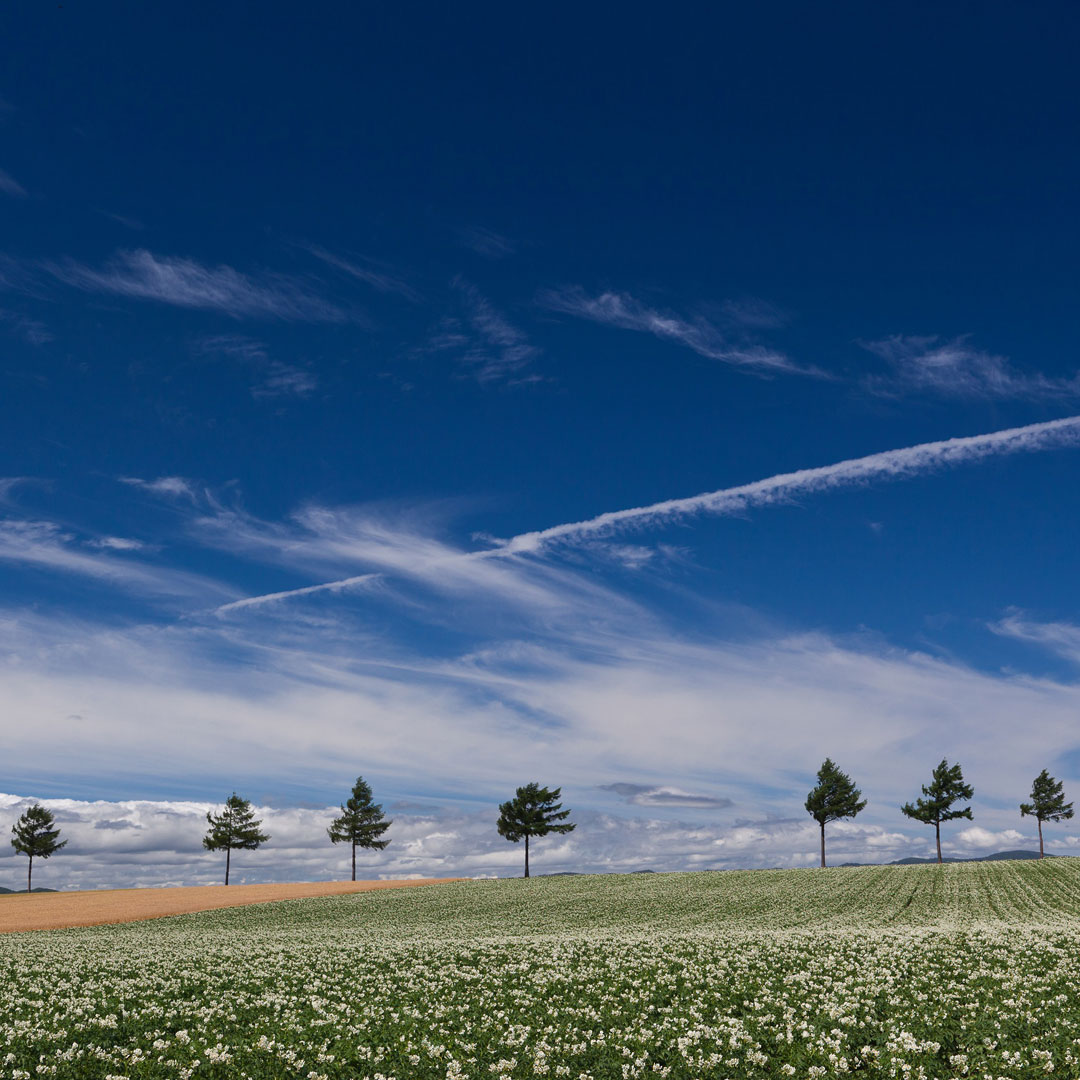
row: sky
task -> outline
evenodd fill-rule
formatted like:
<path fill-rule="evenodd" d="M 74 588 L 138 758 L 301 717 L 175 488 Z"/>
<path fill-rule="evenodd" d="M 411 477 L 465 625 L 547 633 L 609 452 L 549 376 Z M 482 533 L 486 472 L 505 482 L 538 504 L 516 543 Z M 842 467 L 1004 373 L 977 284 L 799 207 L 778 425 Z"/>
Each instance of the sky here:
<path fill-rule="evenodd" d="M 678 870 L 815 864 L 818 833 L 802 804 L 826 755 L 854 777 L 869 803 L 857 819 L 829 827 L 829 860 L 879 862 L 932 852 L 933 831 L 899 814 L 942 758 L 962 763 L 975 819 L 943 827 L 945 853 L 965 857 L 1036 845 L 1034 823 L 1017 811 L 1043 767 L 1080 795 L 1079 372 L 1076 293 L 1080 8 L 1064 3 L 678 5 L 664 8 L 327 4 L 312 18 L 283 3 L 139 5 L 8 5 L 0 23 L 0 833 L 36 800 L 53 809 L 69 845 L 35 874 L 44 887 L 85 888 L 215 882 L 220 858 L 200 850 L 206 812 L 235 790 L 255 803 L 272 841 L 234 861 L 233 881 L 342 878 L 349 854 L 326 840 L 325 826 L 360 774 L 393 818 L 389 849 L 360 858 L 361 876 L 517 874 L 524 852 L 495 833 L 498 804 L 530 780 L 560 788 L 578 829 L 534 844 L 534 872 Z M 1077 853 L 1080 829 L 1048 825 L 1048 851 Z M 0 885 L 20 888 L 26 861 L 3 845 Z"/>

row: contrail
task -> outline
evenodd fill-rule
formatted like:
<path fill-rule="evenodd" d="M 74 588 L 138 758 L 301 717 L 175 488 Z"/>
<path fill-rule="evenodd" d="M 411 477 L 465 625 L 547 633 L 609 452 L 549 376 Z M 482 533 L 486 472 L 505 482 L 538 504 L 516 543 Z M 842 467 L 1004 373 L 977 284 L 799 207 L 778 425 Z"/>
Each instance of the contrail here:
<path fill-rule="evenodd" d="M 732 514 L 753 507 L 780 502 L 798 494 L 819 492 L 884 479 L 902 478 L 993 456 L 1040 450 L 1080 442 L 1080 416 L 1076 416 L 980 435 L 939 441 L 878 453 L 825 466 L 778 475 L 752 483 L 630 509 L 608 512 L 584 521 L 559 525 L 513 537 L 488 554 L 533 553 L 552 541 L 569 541 L 592 534 L 602 534 L 627 524 L 650 524 L 699 513 Z"/>
<path fill-rule="evenodd" d="M 520 534 L 485 550 L 460 554 L 461 561 L 508 557 L 538 552 L 549 544 L 609 533 L 622 526 L 653 524 L 702 513 L 724 515 L 785 501 L 795 496 L 863 484 L 879 479 L 900 479 L 993 456 L 1036 451 L 1080 443 L 1080 415 L 979 435 L 915 445 L 815 468 L 780 474 L 758 481 L 688 497 L 663 501 L 643 507 L 608 512 L 583 521 L 553 526 L 543 530 Z M 215 609 L 220 614 L 266 603 L 326 591 L 339 591 L 384 575 L 372 573 L 236 601 Z"/>
<path fill-rule="evenodd" d="M 330 582 L 246 598 L 217 607 L 212 613 L 219 615 L 266 603 L 327 591 L 340 591 L 382 577 L 380 573 L 370 573 Z"/>

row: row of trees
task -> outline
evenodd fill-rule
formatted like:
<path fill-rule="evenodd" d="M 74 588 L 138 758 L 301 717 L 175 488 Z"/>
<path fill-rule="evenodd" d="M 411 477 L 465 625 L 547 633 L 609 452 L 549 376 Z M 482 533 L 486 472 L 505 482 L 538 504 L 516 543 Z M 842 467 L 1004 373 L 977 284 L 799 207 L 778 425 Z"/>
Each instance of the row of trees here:
<path fill-rule="evenodd" d="M 577 825 L 566 821 L 572 811 L 562 809 L 560 788 L 549 789 L 533 782 L 518 788 L 513 799 L 499 805 L 498 833 L 510 842 L 524 842 L 524 877 L 530 877 L 530 838 L 573 832 Z M 923 785 L 921 796 L 899 808 L 905 816 L 935 827 L 937 862 L 942 862 L 941 823 L 963 818 L 973 820 L 972 807 L 955 805 L 973 798 L 975 789 L 964 781 L 960 765 L 943 760 L 933 771 L 929 785 Z M 393 822 L 386 819 L 381 805 L 374 802 L 372 788 L 360 776 L 327 831 L 331 843 L 345 843 L 351 846 L 352 880 L 356 880 L 356 849 L 384 850 L 391 841 L 382 838 Z M 826 866 L 826 826 L 829 822 L 856 817 L 868 804 L 855 782 L 828 757 L 817 772 L 817 785 L 807 796 L 805 808 L 820 826 L 820 866 Z M 248 801 L 233 792 L 220 813 L 207 813 L 208 830 L 202 840 L 205 850 L 226 852 L 225 885 L 229 884 L 232 851 L 255 850 L 270 840 Z M 33 859 L 47 859 L 65 846 L 51 812 L 38 804 L 25 811 L 12 830 L 12 847 L 29 857 L 26 891 L 31 891 Z M 1020 804 L 1021 816 L 1034 816 L 1038 825 L 1040 858 L 1044 856 L 1043 822 L 1060 822 L 1074 817 L 1073 803 L 1065 801 L 1062 782 L 1056 780 L 1044 769 L 1034 781 L 1029 802 Z"/>
<path fill-rule="evenodd" d="M 935 827 L 937 862 L 942 863 L 941 823 L 962 818 L 973 821 L 971 806 L 957 807 L 956 803 L 973 799 L 975 789 L 964 781 L 961 766 L 944 760 L 933 770 L 930 783 L 922 786 L 922 795 L 899 808 L 905 816 Z M 817 774 L 818 783 L 808 796 L 804 807 L 820 825 L 820 866 L 826 866 L 825 827 L 828 822 L 854 817 L 866 807 L 867 802 L 853 780 L 827 757 Z M 1055 780 L 1044 768 L 1033 782 L 1030 802 L 1020 804 L 1021 816 L 1034 816 L 1038 825 L 1040 859 L 1044 856 L 1043 823 L 1063 821 L 1074 817 L 1073 803 L 1065 801 L 1062 782 Z"/>
<path fill-rule="evenodd" d="M 525 877 L 529 877 L 529 839 L 552 833 L 567 833 L 577 827 L 565 820 L 571 813 L 559 803 L 561 788 L 549 789 L 532 783 L 518 788 L 514 798 L 500 805 L 497 829 L 500 835 L 513 842 L 525 841 Z M 374 802 L 372 788 L 360 777 L 353 786 L 350 797 L 341 806 L 341 815 L 333 820 L 327 831 L 331 843 L 347 843 L 351 847 L 352 881 L 356 880 L 356 849 L 384 850 L 391 841 L 382 838 L 393 822 L 384 816 L 382 805 Z M 202 841 L 205 850 L 226 852 L 225 885 L 229 884 L 232 851 L 254 851 L 270 840 L 270 835 L 262 831 L 262 821 L 256 818 L 250 802 L 234 792 L 226 801 L 220 813 L 207 813 L 208 830 Z M 12 846 L 19 852 L 28 856 L 27 892 L 32 891 L 32 873 L 34 858 L 47 859 L 67 845 L 68 840 L 59 840 L 60 830 L 51 811 L 35 804 L 24 812 L 12 829 Z"/>

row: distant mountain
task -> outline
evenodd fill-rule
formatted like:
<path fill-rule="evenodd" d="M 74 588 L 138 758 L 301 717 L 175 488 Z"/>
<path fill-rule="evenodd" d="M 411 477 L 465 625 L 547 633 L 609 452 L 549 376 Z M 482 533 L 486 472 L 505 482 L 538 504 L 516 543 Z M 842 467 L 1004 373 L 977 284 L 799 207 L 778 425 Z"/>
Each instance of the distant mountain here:
<path fill-rule="evenodd" d="M 965 859 L 953 858 L 944 858 L 942 862 L 951 863 L 1005 861 L 1019 861 L 1036 859 L 1040 857 L 1038 852 L 1019 849 L 995 853 L 984 856 Z M 915 865 L 936 863 L 936 858 L 925 858 L 910 857 L 894 861 L 891 865 Z M 1046 857 L 1050 858 L 1055 856 L 1047 855 Z"/>
<path fill-rule="evenodd" d="M 0 887 L 0 895 L 5 894 L 25 893 L 25 890 L 15 890 L 4 887 Z M 50 893 L 55 892 L 58 890 L 41 887 L 37 887 L 31 890 L 35 893 Z"/>

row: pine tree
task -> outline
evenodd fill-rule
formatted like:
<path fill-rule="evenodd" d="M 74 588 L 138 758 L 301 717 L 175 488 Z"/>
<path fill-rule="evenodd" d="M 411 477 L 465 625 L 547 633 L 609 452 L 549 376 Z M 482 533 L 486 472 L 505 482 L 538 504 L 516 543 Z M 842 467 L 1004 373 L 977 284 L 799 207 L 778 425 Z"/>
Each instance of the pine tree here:
<path fill-rule="evenodd" d="M 381 804 L 373 804 L 372 788 L 359 776 L 352 789 L 351 797 L 341 807 L 342 815 L 334 820 L 327 831 L 330 839 L 333 843 L 347 842 L 352 846 L 352 880 L 356 881 L 356 847 L 377 850 L 384 850 L 391 841 L 379 839 L 393 822 L 385 819 Z"/>
<path fill-rule="evenodd" d="M 32 865 L 35 857 L 46 859 L 67 845 L 67 841 L 57 841 L 61 830 L 54 827 L 54 815 L 44 807 L 36 804 L 26 810 L 12 828 L 11 846 L 17 851 L 28 856 L 27 892 L 32 892 Z"/>
<path fill-rule="evenodd" d="M 562 823 L 572 811 L 561 809 L 561 788 L 550 789 L 541 788 L 536 782 L 517 788 L 515 798 L 500 805 L 500 816 L 497 823 L 498 834 L 515 843 L 525 840 L 525 877 L 529 878 L 529 837 L 539 837 L 551 833 L 569 833 L 576 827 L 573 823 Z"/>
<path fill-rule="evenodd" d="M 1042 825 L 1044 821 L 1058 822 L 1073 818 L 1073 803 L 1064 801 L 1063 783 L 1050 776 L 1045 768 L 1033 782 L 1030 803 L 1020 804 L 1021 816 L 1035 816 L 1038 823 L 1040 859 L 1044 856 Z"/>
<path fill-rule="evenodd" d="M 825 826 L 827 822 L 844 818 L 854 818 L 867 804 L 867 800 L 861 800 L 861 793 L 849 776 L 842 772 L 830 758 L 826 758 L 817 774 L 818 784 L 808 795 L 805 805 L 806 809 L 820 825 L 821 837 L 820 851 L 822 868 L 826 867 L 825 852 Z"/>
<path fill-rule="evenodd" d="M 922 785 L 922 793 L 926 798 L 919 797 L 914 804 L 908 803 L 901 807 L 902 813 L 916 820 L 936 826 L 937 862 L 942 863 L 940 836 L 940 826 L 942 822 L 961 818 L 973 819 L 971 807 L 953 811 L 952 806 L 956 801 L 972 799 L 974 788 L 964 782 L 960 765 L 949 766 L 945 758 L 933 771 L 930 785 Z"/>
<path fill-rule="evenodd" d="M 255 850 L 270 839 L 269 835 L 260 832 L 261 820 L 256 820 L 250 802 L 240 797 L 235 792 L 226 800 L 222 814 L 207 813 L 207 818 L 210 828 L 203 840 L 203 847 L 209 851 L 226 850 L 225 886 L 229 884 L 231 850 Z"/>

